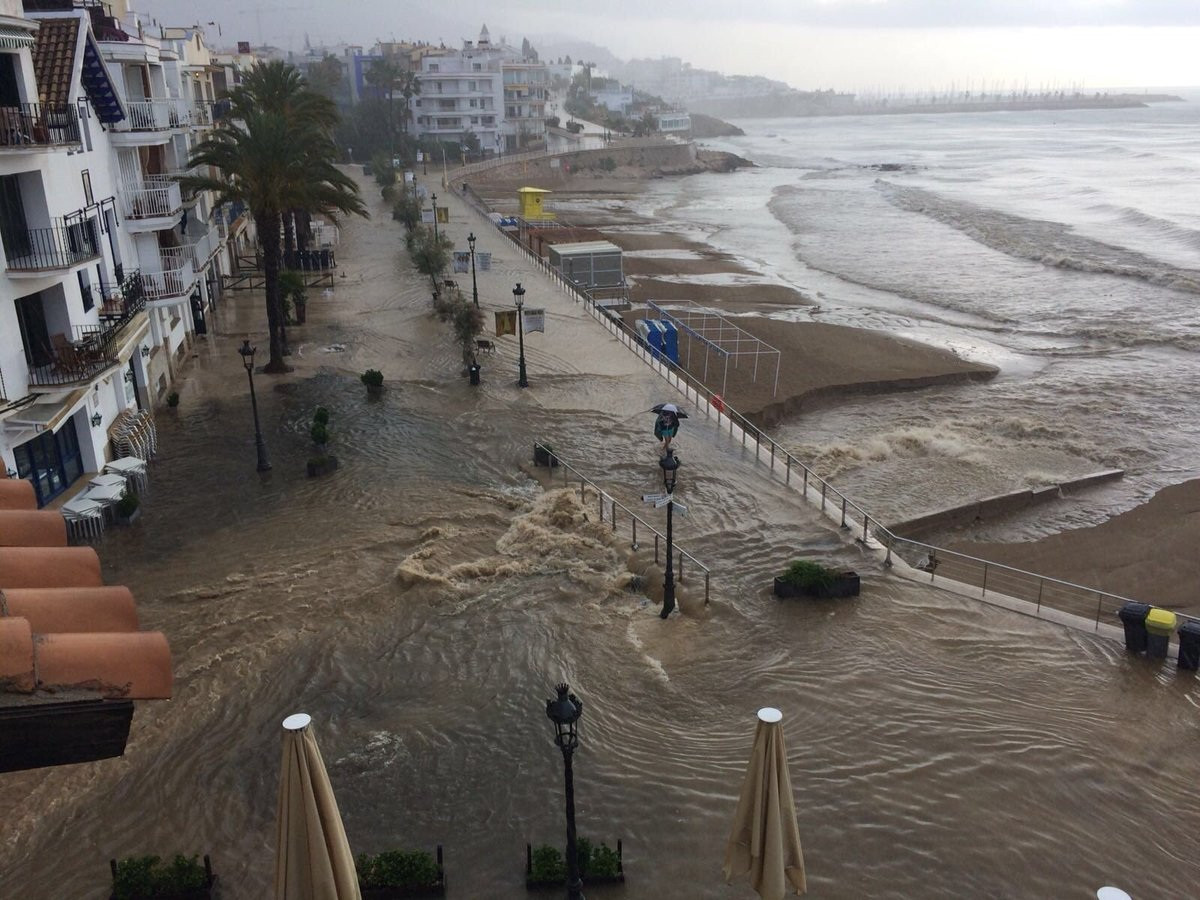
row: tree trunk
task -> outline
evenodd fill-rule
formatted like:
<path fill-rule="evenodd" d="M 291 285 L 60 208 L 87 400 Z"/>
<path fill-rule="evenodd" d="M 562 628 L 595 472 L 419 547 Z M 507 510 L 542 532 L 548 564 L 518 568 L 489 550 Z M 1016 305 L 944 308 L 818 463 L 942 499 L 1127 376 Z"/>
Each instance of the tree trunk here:
<path fill-rule="evenodd" d="M 287 210 L 282 214 L 284 249 L 290 253 L 296 249 L 295 234 L 295 228 L 293 214 L 291 210 Z"/>
<path fill-rule="evenodd" d="M 263 371 L 269 373 L 282 373 L 289 370 L 283 359 L 284 354 L 283 313 L 279 281 L 281 254 L 280 216 L 277 211 L 262 211 L 254 216 L 259 228 L 259 238 L 263 251 L 268 327 L 270 339 L 270 358 Z"/>

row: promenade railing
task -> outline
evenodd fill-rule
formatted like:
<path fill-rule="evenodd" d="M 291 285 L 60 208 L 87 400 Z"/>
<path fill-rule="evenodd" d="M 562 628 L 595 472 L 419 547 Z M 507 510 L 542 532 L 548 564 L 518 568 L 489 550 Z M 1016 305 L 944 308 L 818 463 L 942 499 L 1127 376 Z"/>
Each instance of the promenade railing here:
<path fill-rule="evenodd" d="M 557 463 L 557 467 L 562 470 L 564 486 L 570 486 L 573 479 L 578 481 L 581 504 L 586 506 L 588 502 L 588 487 L 595 491 L 599 520 L 602 524 L 608 520 L 614 533 L 618 532 L 618 510 L 629 526 L 632 550 L 640 549 L 639 530 L 653 535 L 655 564 L 660 563 L 660 543 L 664 552 L 666 537 L 640 516 L 618 501 L 601 487 L 568 462 L 548 445 L 536 441 L 534 445 Z M 693 568 L 703 574 L 704 582 L 704 603 L 709 604 L 711 575 L 709 568 L 691 553 L 681 548 L 678 543 L 673 541 L 676 580 L 685 584 L 685 558 L 690 564 L 689 571 Z"/>
<path fill-rule="evenodd" d="M 685 396 L 692 405 L 749 452 L 775 476 L 794 489 L 864 544 L 885 551 L 884 564 L 891 568 L 895 556 L 917 571 L 929 573 L 930 582 L 1003 605 L 1004 598 L 1020 602 L 1019 611 L 1049 620 L 1081 626 L 1089 622 L 1094 632 L 1103 624 L 1115 624 L 1118 610 L 1126 603 L 1142 601 L 965 554 L 897 535 L 878 519 L 722 400 L 717 394 L 657 350 L 652 348 L 615 312 L 599 304 L 519 240 L 516 233 L 497 227 L 519 252 L 613 335 Z M 469 187 L 461 195 L 471 207 L 491 223 L 491 208 Z M 1200 617 L 1177 613 L 1178 621 L 1200 622 Z M 1065 615 L 1077 620 L 1067 623 Z"/>

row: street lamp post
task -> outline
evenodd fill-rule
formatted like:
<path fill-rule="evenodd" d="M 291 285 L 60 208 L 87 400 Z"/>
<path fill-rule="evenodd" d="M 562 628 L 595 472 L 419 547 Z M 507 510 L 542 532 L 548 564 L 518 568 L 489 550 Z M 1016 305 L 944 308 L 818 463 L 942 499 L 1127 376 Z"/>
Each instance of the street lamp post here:
<path fill-rule="evenodd" d="M 260 428 L 253 377 L 253 363 L 256 347 L 251 346 L 250 342 L 247 338 L 238 352 L 242 357 L 248 376 L 254 423 L 257 457 L 257 471 L 262 472 L 271 470 L 271 464 L 268 459 L 266 447 Z"/>
<path fill-rule="evenodd" d="M 437 208 L 436 204 L 437 196 L 435 192 L 431 196 L 432 207 L 433 211 L 433 222 L 435 241 L 435 247 L 437 244 L 438 239 L 437 216 Z"/>
<path fill-rule="evenodd" d="M 518 320 L 517 327 L 519 339 L 519 375 L 518 386 L 524 388 L 529 386 L 527 377 L 526 364 L 523 348 L 523 297 L 526 291 L 518 282 L 513 291 L 515 304 L 518 314 Z"/>
<path fill-rule="evenodd" d="M 572 757 L 578 743 L 578 721 L 582 714 L 582 702 L 574 694 L 570 694 L 566 683 L 557 685 L 557 698 L 547 701 L 546 708 L 547 716 L 553 721 L 555 729 L 555 742 L 562 752 L 564 761 L 567 829 L 567 900 L 585 900 L 582 890 L 582 880 L 579 872 L 576 839 Z"/>
<path fill-rule="evenodd" d="M 475 260 L 475 249 L 476 237 L 472 231 L 468 236 L 467 240 L 470 248 L 473 294 L 474 306 L 479 307 Z"/>
<path fill-rule="evenodd" d="M 681 463 L 672 450 L 668 448 L 659 463 L 663 471 L 664 486 L 667 494 L 666 555 L 666 564 L 664 586 L 664 600 L 661 618 L 666 619 L 675 608 L 675 591 L 673 567 L 673 493 L 676 483 L 677 472 Z"/>

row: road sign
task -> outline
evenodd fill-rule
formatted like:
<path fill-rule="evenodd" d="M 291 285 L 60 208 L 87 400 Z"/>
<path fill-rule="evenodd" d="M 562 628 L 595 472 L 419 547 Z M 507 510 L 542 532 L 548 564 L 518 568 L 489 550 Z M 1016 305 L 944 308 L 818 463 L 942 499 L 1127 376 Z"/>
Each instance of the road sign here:
<path fill-rule="evenodd" d="M 642 494 L 642 501 L 645 502 L 659 504 L 660 501 L 665 504 L 668 495 L 662 494 Z"/>
<path fill-rule="evenodd" d="M 682 514 L 686 514 L 687 510 L 686 506 L 677 500 L 673 500 L 673 509 Z M 663 497 L 662 499 L 654 501 L 654 506 L 657 508 L 661 508 L 672 502 L 672 498 L 668 497 Z"/>

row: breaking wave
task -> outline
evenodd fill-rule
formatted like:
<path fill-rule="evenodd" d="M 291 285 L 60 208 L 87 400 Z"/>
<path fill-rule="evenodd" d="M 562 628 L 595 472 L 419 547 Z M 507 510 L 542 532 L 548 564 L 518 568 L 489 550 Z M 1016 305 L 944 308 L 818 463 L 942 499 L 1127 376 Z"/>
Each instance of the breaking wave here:
<path fill-rule="evenodd" d="M 1154 285 L 1191 293 L 1200 293 L 1200 270 L 1175 268 L 1138 252 L 1081 236 L 1062 223 L 1031 219 L 947 198 L 927 190 L 877 180 L 876 185 L 881 194 L 895 207 L 926 216 L 949 226 L 983 244 L 1008 255 L 1035 261 L 1054 268 L 1138 279 Z M 1129 210 L 1130 215 L 1145 215 Z M 1161 225 L 1170 224 L 1154 220 Z"/>

